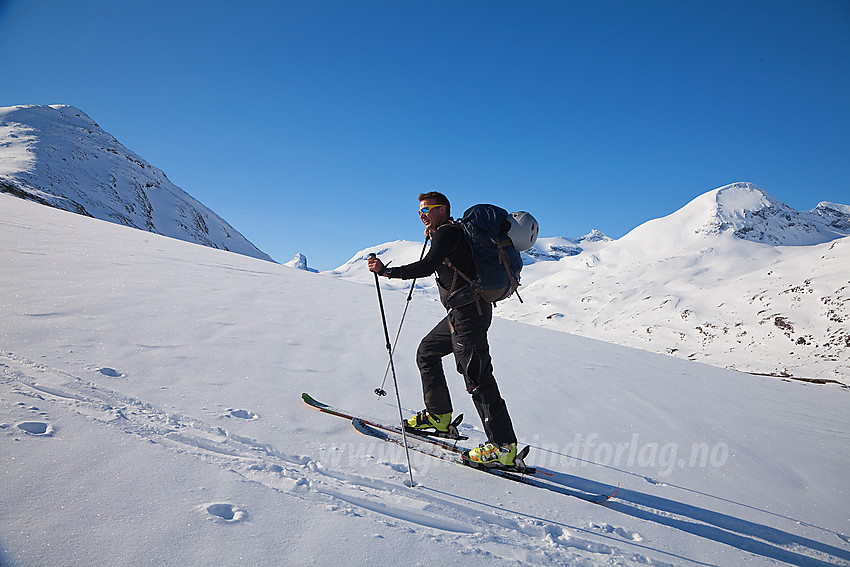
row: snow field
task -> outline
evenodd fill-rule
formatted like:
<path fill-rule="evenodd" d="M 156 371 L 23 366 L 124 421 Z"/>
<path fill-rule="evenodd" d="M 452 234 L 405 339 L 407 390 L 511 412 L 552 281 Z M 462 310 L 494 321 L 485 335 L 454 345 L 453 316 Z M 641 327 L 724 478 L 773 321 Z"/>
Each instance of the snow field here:
<path fill-rule="evenodd" d="M 0 195 L 0 310 L 0 470 L 5 488 L 0 494 L 0 564 L 22 567 L 41 565 L 259 564 L 330 565 L 344 558 L 355 564 L 638 565 L 749 564 L 850 565 L 848 501 L 843 485 L 850 458 L 845 448 L 850 434 L 843 389 L 751 376 L 505 320 L 495 320 L 491 334 L 496 375 L 522 440 L 534 446 L 529 462 L 565 491 L 621 489 L 604 507 L 559 493 L 513 483 L 426 456 L 411 457 L 417 488 L 406 488 L 407 464 L 395 446 L 359 434 L 345 421 L 304 406 L 300 393 L 387 421 L 398 419 L 394 402 L 373 395 L 387 362 L 374 287 L 293 269 L 106 223 Z M 396 353 L 404 411 L 420 410 L 420 391 L 412 354 L 419 339 L 442 314 L 438 303 L 415 297 Z M 446 365 L 456 409 L 467 414 L 464 430 L 476 444 L 484 439 L 466 393 L 448 361 Z M 406 294 L 387 290 L 384 295 L 391 329 L 400 316 Z"/>

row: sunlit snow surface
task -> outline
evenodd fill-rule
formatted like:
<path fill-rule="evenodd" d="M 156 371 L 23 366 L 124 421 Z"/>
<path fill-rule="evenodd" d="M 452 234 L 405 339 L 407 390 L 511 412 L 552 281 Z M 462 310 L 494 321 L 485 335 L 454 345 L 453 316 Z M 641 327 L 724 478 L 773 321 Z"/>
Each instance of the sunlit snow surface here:
<path fill-rule="evenodd" d="M 301 392 L 391 422 L 399 416 L 393 399 L 375 397 L 387 360 L 373 280 L 358 284 L 184 242 L 0 195 L 0 476 L 0 564 L 4 567 L 152 565 L 407 565 L 850 565 L 847 479 L 850 431 L 845 388 L 748 375 L 502 319 L 495 320 L 490 336 L 496 374 L 522 441 L 533 445 L 529 460 L 565 491 L 612 491 L 620 485 L 616 498 L 602 506 L 565 495 L 514 483 L 423 455 L 411 455 L 417 488 L 407 488 L 408 467 L 399 447 L 360 435 L 346 421 L 311 410 L 300 401 Z M 404 412 L 422 409 L 414 352 L 418 340 L 443 313 L 441 306 L 423 293 L 414 295 L 397 351 L 396 366 Z M 626 254 L 625 245 L 613 242 L 598 251 L 527 266 L 528 271 L 571 263 L 592 271 Z M 462 429 L 474 444 L 484 439 L 462 380 L 446 361 L 456 411 L 468 415 Z M 391 327 L 397 323 L 407 295 L 385 287 L 383 297 Z M 565 305 L 536 306 L 534 286 L 550 286 L 543 276 L 524 294 L 531 313 L 569 312 Z M 615 276 L 634 287 L 639 301 L 649 278 L 636 271 Z M 790 251 L 766 248 L 763 280 Z M 842 252 L 839 241 L 816 246 L 821 257 Z M 710 306 L 725 299 L 720 291 L 702 303 Z M 739 268 L 718 261 L 710 266 L 729 271 Z M 663 260 L 693 271 L 681 258 Z M 588 290 L 572 292 L 577 307 Z M 409 255 L 417 257 L 422 246 L 411 242 Z M 816 268 L 797 247 L 807 271 Z"/>

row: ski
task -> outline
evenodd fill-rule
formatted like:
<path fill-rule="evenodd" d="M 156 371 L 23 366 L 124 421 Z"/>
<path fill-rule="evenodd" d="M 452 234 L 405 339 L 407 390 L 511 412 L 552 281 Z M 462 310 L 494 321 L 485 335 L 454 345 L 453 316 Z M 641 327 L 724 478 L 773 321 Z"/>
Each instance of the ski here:
<path fill-rule="evenodd" d="M 406 430 L 408 441 L 415 441 L 407 444 L 409 449 L 449 462 L 464 466 L 513 481 L 578 498 L 593 503 L 602 504 L 615 496 L 617 492 L 610 494 L 591 493 L 566 487 L 540 477 L 547 472 L 524 466 L 518 470 L 493 467 L 481 467 L 466 463 L 462 456 L 468 451 L 455 443 L 468 438 L 463 436 L 454 443 L 445 438 L 423 435 Z M 359 416 L 318 401 L 306 393 L 302 393 L 302 399 L 306 404 L 322 412 L 349 420 L 355 428 L 362 434 L 403 446 L 402 427 L 382 423 L 378 421 Z M 418 444 L 418 442 L 434 446 L 452 454 L 447 455 L 429 447 Z M 521 458 L 528 454 L 529 447 L 525 447 L 521 453 Z"/>
<path fill-rule="evenodd" d="M 463 464 L 471 468 L 481 468 L 489 471 L 498 470 L 504 472 L 532 475 L 536 472 L 535 468 L 525 466 L 523 460 L 528 453 L 530 448 L 526 446 L 517 456 L 517 461 L 520 465 L 516 468 L 499 468 L 476 464 L 468 459 L 468 450 L 460 448 L 452 449 L 449 456 L 415 444 L 417 439 L 407 445 L 409 449 L 446 461 Z M 357 431 L 366 435 L 403 446 L 401 437 L 389 433 L 385 430 L 379 429 L 359 418 L 352 418 L 352 424 Z M 460 461 L 455 455 L 461 455 Z"/>
<path fill-rule="evenodd" d="M 404 443 L 400 435 L 391 434 L 385 430 L 379 429 L 365 422 L 362 419 L 354 417 L 351 421 L 354 428 L 359 432 L 368 436 L 404 447 Z M 457 462 L 455 451 L 448 451 L 440 446 L 435 447 L 430 444 L 420 444 L 418 438 L 414 439 L 408 438 L 408 443 L 407 448 L 416 452 L 449 462 Z"/>
<path fill-rule="evenodd" d="M 615 496 L 620 488 L 610 494 L 586 492 L 568 487 L 534 476 L 538 470 L 528 467 L 518 470 L 471 465 L 463 458 L 459 459 L 454 455 L 441 454 L 431 449 L 414 444 L 409 444 L 407 448 L 441 460 L 464 466 L 516 482 L 577 498 L 596 504 L 603 504 Z M 364 420 L 354 417 L 351 421 L 355 429 L 362 434 L 403 446 L 402 438 L 389 434 L 386 429 L 379 429 Z M 522 451 L 527 454 L 528 446 Z"/>
<path fill-rule="evenodd" d="M 358 419 L 365 424 L 384 431 L 400 435 L 404 434 L 401 426 L 389 425 L 373 420 L 361 416 L 357 416 L 345 411 L 323 403 L 316 400 L 306 393 L 302 393 L 302 400 L 310 406 L 322 412 L 349 420 Z M 426 435 L 406 429 L 407 437 L 435 445 L 447 450 L 458 454 L 462 453 L 465 449 L 457 446 L 456 442 L 469 439 L 459 434 L 455 437 L 450 437 Z M 462 415 L 453 422 L 455 432 L 457 430 L 457 424 L 461 423 Z"/>
<path fill-rule="evenodd" d="M 438 436 L 432 433 L 425 435 L 420 431 L 404 427 L 404 433 L 411 439 L 431 444 L 461 456 L 461 462 L 472 468 L 479 468 L 477 464 L 467 459 L 468 449 L 456 445 L 457 441 L 468 440 L 467 436 L 458 435 L 452 436 Z M 302 393 L 302 400 L 312 407 L 326 413 L 350 420 L 356 420 L 362 426 L 370 426 L 381 431 L 398 435 L 402 435 L 402 427 L 384 424 L 378 421 L 355 415 L 316 400 L 306 393 Z M 535 474 L 535 469 L 525 466 L 523 460 L 528 453 L 530 447 L 526 447 L 516 455 L 520 467 L 503 469 L 499 470 L 521 474 Z M 457 431 L 457 426 L 462 420 L 462 415 L 453 421 L 449 431 Z M 494 467 L 486 467 L 490 473 Z M 434 456 L 433 453 L 425 453 Z"/>

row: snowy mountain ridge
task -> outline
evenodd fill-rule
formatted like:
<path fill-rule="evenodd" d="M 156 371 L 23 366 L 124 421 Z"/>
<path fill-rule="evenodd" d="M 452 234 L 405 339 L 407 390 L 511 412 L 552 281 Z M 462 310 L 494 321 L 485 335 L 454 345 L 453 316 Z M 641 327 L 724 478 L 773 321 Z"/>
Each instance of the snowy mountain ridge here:
<path fill-rule="evenodd" d="M 624 345 L 754 373 L 848 382 L 850 375 L 850 206 L 823 202 L 811 211 L 797 212 L 752 183 L 735 183 L 705 193 L 668 216 L 646 222 L 616 241 L 594 233 L 580 239 L 541 238 L 532 250 L 524 254 L 521 293 L 524 303 L 511 299 L 501 302 L 495 312 L 499 316 Z M 398 265 L 417 260 L 422 244 L 395 242 L 366 249 L 329 274 L 370 284 L 361 262 L 373 251 Z M 418 280 L 416 293 L 437 300 L 433 279 Z M 410 283 L 392 279 L 386 286 L 405 290 Z"/>
<path fill-rule="evenodd" d="M 65 105 L 0 107 L 0 191 L 50 206 L 202 245 L 235 252 L 264 260 L 273 261 L 219 216 L 171 182 L 165 174 L 125 147 L 78 108 Z"/>
<path fill-rule="evenodd" d="M 751 183 L 742 182 L 729 185 L 709 192 L 687 206 L 700 207 L 713 214 L 705 225 L 696 228 L 697 233 L 715 234 L 730 231 L 737 237 L 749 241 L 775 245 L 813 245 L 850 235 L 850 216 L 845 206 L 823 202 L 810 211 L 798 212 Z M 707 205 L 703 200 L 714 201 Z"/>

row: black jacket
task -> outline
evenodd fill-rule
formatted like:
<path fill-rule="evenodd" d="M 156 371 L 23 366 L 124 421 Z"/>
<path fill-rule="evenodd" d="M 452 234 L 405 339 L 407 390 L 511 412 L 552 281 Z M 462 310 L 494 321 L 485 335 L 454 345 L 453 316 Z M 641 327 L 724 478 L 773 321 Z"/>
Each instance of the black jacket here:
<path fill-rule="evenodd" d="M 455 270 L 443 261 L 447 259 L 456 268 L 471 280 L 475 279 L 476 273 L 472 250 L 460 226 L 453 221 L 449 221 L 438 228 L 433 235 L 428 253 L 419 261 L 403 266 L 387 268 L 387 277 L 392 278 L 409 279 L 425 277 L 435 273 L 441 299 L 446 305 L 446 299 L 451 292 L 461 288 L 469 283 L 462 276 L 456 275 Z"/>

